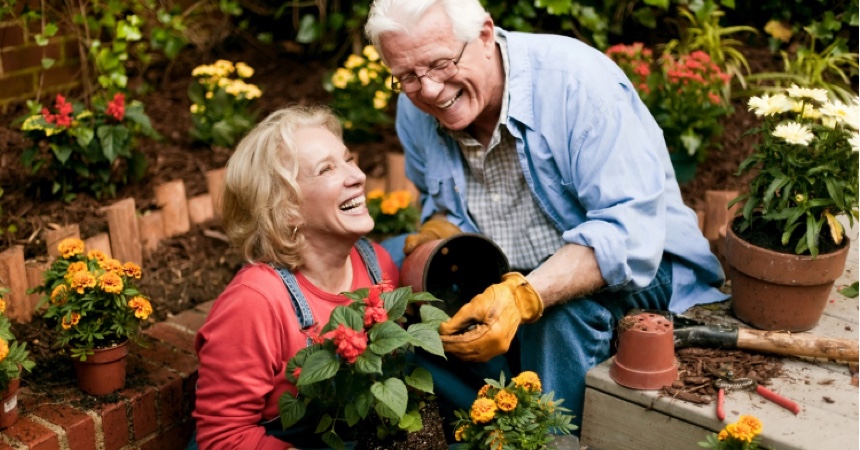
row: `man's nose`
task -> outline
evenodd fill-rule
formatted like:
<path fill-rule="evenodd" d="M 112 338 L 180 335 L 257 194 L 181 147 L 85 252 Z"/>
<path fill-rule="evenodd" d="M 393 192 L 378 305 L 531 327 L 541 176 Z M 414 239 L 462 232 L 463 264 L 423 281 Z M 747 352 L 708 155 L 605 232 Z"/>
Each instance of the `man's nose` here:
<path fill-rule="evenodd" d="M 439 82 L 434 80 L 427 76 L 424 76 L 419 79 L 422 85 L 420 92 L 421 96 L 427 99 L 433 99 L 437 97 L 444 87 L 445 82 Z"/>

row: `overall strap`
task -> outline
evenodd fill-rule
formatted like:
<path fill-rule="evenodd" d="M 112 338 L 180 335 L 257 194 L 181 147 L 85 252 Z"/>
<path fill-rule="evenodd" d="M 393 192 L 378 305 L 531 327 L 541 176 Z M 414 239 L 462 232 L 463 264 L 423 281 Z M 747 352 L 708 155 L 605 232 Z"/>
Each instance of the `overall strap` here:
<path fill-rule="evenodd" d="M 313 315 L 308 303 L 299 286 L 294 274 L 285 267 L 273 267 L 286 286 L 289 292 L 291 301 L 297 314 L 297 319 L 302 330 L 309 328 L 315 323 Z M 312 341 L 310 337 L 307 338 L 307 346 L 312 345 Z"/>
<path fill-rule="evenodd" d="M 369 275 L 373 284 L 378 284 L 382 282 L 382 272 L 377 259 L 375 251 L 371 242 L 366 238 L 362 237 L 356 242 L 356 247 L 366 266 Z"/>

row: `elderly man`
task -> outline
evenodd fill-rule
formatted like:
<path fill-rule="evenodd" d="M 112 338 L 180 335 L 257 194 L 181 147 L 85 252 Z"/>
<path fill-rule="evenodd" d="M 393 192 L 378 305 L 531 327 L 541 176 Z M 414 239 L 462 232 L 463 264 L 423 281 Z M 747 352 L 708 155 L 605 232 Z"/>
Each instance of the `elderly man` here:
<path fill-rule="evenodd" d="M 446 352 L 466 361 L 485 361 L 507 353 L 521 370 L 537 371 L 547 391 L 553 390 L 581 421 L 586 370 L 610 357 L 610 344 L 617 321 L 632 307 L 682 312 L 694 305 L 727 299 L 718 289 L 724 281 L 723 271 L 697 226 L 695 213 L 683 204 L 661 130 L 622 71 L 601 53 L 572 38 L 509 32 L 498 28 L 477 0 L 375 0 L 365 30 L 393 73 L 392 89 L 401 92 L 395 125 L 406 154 L 406 174 L 421 192 L 423 225 L 418 234 L 407 237 L 404 250 L 407 254 L 420 243 L 462 231 L 483 233 L 504 249 L 514 271 L 476 297 L 440 328 Z"/>

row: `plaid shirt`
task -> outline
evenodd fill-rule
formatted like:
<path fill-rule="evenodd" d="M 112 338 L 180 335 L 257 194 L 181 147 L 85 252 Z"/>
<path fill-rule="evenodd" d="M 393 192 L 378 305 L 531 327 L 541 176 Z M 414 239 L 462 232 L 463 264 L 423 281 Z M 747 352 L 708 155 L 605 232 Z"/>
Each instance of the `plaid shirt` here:
<path fill-rule="evenodd" d="M 506 254 L 512 269 L 527 272 L 535 268 L 565 244 L 561 232 L 554 227 L 531 195 L 516 153 L 515 139 L 503 124 L 507 122 L 508 98 L 508 87 L 506 82 L 499 124 L 486 149 L 465 131 L 445 130 L 457 140 L 468 167 L 466 174 L 466 201 L 469 213 L 483 234 L 491 238 Z M 506 41 L 504 37 L 497 34 L 497 42 L 501 48 L 506 80 L 508 77 L 508 67 Z"/>

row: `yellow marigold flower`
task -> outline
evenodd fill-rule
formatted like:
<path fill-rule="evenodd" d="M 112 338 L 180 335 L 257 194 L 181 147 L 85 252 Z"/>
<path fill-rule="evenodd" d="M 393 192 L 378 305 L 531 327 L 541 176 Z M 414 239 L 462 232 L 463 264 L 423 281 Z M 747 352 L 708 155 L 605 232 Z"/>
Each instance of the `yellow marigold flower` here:
<path fill-rule="evenodd" d="M 190 112 L 193 114 L 195 114 L 201 111 L 201 107 L 197 104 L 195 103 L 190 106 Z"/>
<path fill-rule="evenodd" d="M 70 264 L 67 270 L 65 277 L 67 279 L 71 279 L 75 273 L 83 271 L 87 271 L 88 269 L 87 263 L 82 261 L 78 261 Z"/>
<path fill-rule="evenodd" d="M 0 299 L 0 313 L 4 313 L 6 309 L 7 306 L 5 301 L 1 296 Z"/>
<path fill-rule="evenodd" d="M 68 294 L 68 286 L 64 284 L 60 284 L 54 288 L 50 296 L 51 303 L 57 305 L 62 305 L 66 303 Z"/>
<path fill-rule="evenodd" d="M 360 56 L 355 54 L 351 54 L 348 58 L 344 64 L 344 67 L 348 69 L 353 69 L 360 66 L 366 62 L 364 58 Z"/>
<path fill-rule="evenodd" d="M 85 248 L 82 240 L 75 238 L 67 238 L 60 242 L 57 248 L 60 254 L 64 259 L 68 259 L 79 254 L 83 253 Z"/>
<path fill-rule="evenodd" d="M 96 249 L 89 251 L 87 254 L 87 259 L 94 259 L 100 262 L 105 260 L 107 257 L 101 250 Z"/>
<path fill-rule="evenodd" d="M 399 202 L 395 199 L 389 196 L 388 196 L 382 200 L 380 207 L 381 213 L 389 215 L 395 215 L 400 209 Z"/>
<path fill-rule="evenodd" d="M 209 91 L 210 92 L 206 92 L 205 97 L 206 99 L 210 99 L 213 98 L 214 94 L 213 92 Z"/>
<path fill-rule="evenodd" d="M 123 287 L 123 283 L 121 277 L 117 273 L 113 272 L 105 272 L 100 278 L 100 284 L 101 289 L 107 293 L 114 294 L 118 294 L 122 292 Z"/>
<path fill-rule="evenodd" d="M 513 411 L 517 407 L 518 401 L 516 395 L 506 390 L 500 390 L 495 396 L 495 401 L 499 408 L 503 411 L 508 412 Z"/>
<path fill-rule="evenodd" d="M 7 357 L 9 353 L 9 349 L 8 342 L 4 339 L 0 338 L 0 362 L 1 362 Z"/>
<path fill-rule="evenodd" d="M 791 39 L 792 33 L 792 29 L 780 21 L 776 20 L 769 20 L 764 27 L 764 31 L 773 37 L 782 41 L 783 42 L 787 42 Z"/>
<path fill-rule="evenodd" d="M 746 424 L 754 435 L 759 435 L 763 430 L 763 425 L 761 421 L 757 417 L 749 415 L 740 415 L 738 422 Z"/>
<path fill-rule="evenodd" d="M 491 386 L 486 384 L 478 391 L 477 397 L 482 398 L 486 398 Z"/>
<path fill-rule="evenodd" d="M 243 62 L 238 62 L 235 66 L 236 71 L 238 76 L 242 78 L 248 78 L 254 75 L 254 70 L 249 66 Z"/>
<path fill-rule="evenodd" d="M 366 195 L 367 199 L 372 200 L 383 198 L 385 195 L 384 191 L 381 189 L 373 189 Z"/>
<path fill-rule="evenodd" d="M 400 191 L 395 191 L 390 194 L 390 198 L 394 199 L 397 203 L 400 209 L 404 209 L 408 207 L 412 200 L 412 195 L 409 191 L 403 190 L 398 190 Z"/>
<path fill-rule="evenodd" d="M 107 272 L 113 272 L 118 274 L 123 272 L 123 266 L 121 262 L 115 259 L 111 258 L 99 263 L 100 267 Z"/>
<path fill-rule="evenodd" d="M 728 438 L 728 434 L 727 430 L 724 429 L 720 431 L 718 435 L 718 440 L 723 441 L 727 439 Z"/>
<path fill-rule="evenodd" d="M 368 45 L 363 48 L 362 53 L 369 61 L 375 61 L 379 60 L 379 55 L 377 51 L 373 45 Z"/>
<path fill-rule="evenodd" d="M 81 316 L 79 313 L 73 312 L 71 314 L 70 321 L 68 316 L 64 316 L 61 322 L 62 328 L 68 330 L 73 326 L 78 324 Z"/>
<path fill-rule="evenodd" d="M 454 436 L 456 441 L 460 442 L 463 438 L 466 430 L 467 430 L 467 427 L 468 426 L 464 425 L 456 429 Z"/>
<path fill-rule="evenodd" d="M 339 89 L 344 89 L 349 82 L 353 80 L 354 76 L 350 70 L 343 68 L 338 68 L 333 75 L 331 81 L 334 86 Z"/>
<path fill-rule="evenodd" d="M 135 316 L 140 319 L 147 319 L 152 312 L 152 307 L 150 302 L 145 298 L 141 296 L 136 296 L 128 301 L 128 306 L 135 311 Z"/>
<path fill-rule="evenodd" d="M 726 430 L 728 434 L 738 440 L 746 442 L 751 442 L 756 435 L 752 432 L 750 426 L 745 423 L 736 422 L 736 423 L 727 425 Z"/>
<path fill-rule="evenodd" d="M 472 404 L 470 415 L 472 419 L 473 423 L 479 424 L 488 422 L 494 418 L 496 410 L 498 409 L 496 404 L 492 399 L 484 398 L 479 398 Z"/>
<path fill-rule="evenodd" d="M 141 278 L 142 274 L 141 267 L 133 262 L 126 262 L 122 267 L 122 271 L 127 277 L 131 277 L 137 279 Z"/>
<path fill-rule="evenodd" d="M 79 294 L 83 294 L 86 288 L 92 288 L 96 286 L 96 278 L 88 271 L 81 271 L 74 274 L 71 279 L 71 288 L 76 290 Z"/>
<path fill-rule="evenodd" d="M 220 71 L 228 73 L 232 73 L 235 69 L 233 63 L 230 61 L 222 59 L 218 59 L 214 64 L 215 68 Z"/>
<path fill-rule="evenodd" d="M 361 69 L 360 69 L 357 75 L 362 85 L 363 86 L 367 86 L 370 82 L 370 77 L 368 72 L 367 69 L 363 68 Z"/>
<path fill-rule="evenodd" d="M 536 373 L 531 371 L 524 371 L 517 376 L 512 379 L 517 386 L 523 387 L 527 389 L 527 390 L 540 392 L 542 388 L 540 379 Z"/>
<path fill-rule="evenodd" d="M 387 105 L 388 103 L 386 99 L 374 96 L 373 103 L 374 108 L 380 110 L 384 109 Z"/>

